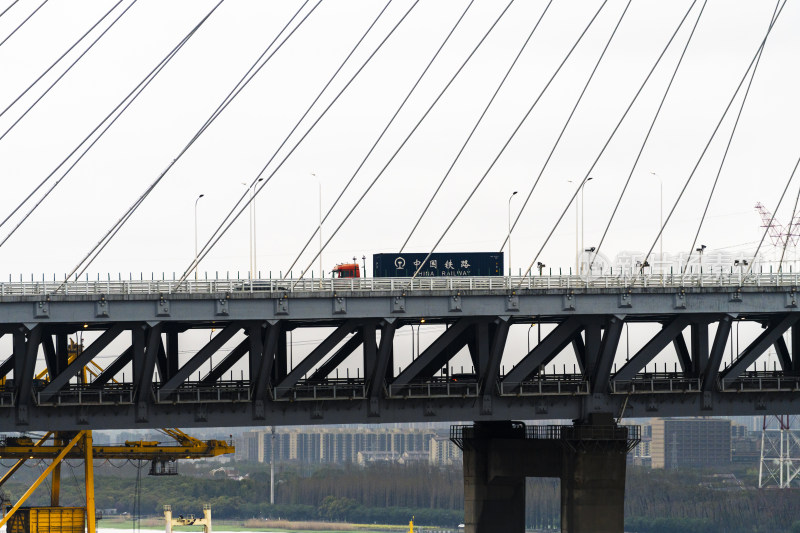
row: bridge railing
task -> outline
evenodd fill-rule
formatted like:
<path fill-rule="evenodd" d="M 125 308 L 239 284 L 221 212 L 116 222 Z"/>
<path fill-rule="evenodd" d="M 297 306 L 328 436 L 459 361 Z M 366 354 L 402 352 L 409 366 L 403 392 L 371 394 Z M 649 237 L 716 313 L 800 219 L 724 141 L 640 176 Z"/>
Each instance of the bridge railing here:
<path fill-rule="evenodd" d="M 273 401 L 336 400 L 366 399 L 366 384 L 365 380 L 345 379 L 338 380 L 327 380 L 323 382 L 302 382 L 290 387 L 273 387 L 272 392 Z"/>
<path fill-rule="evenodd" d="M 173 391 L 167 391 L 155 388 L 155 403 L 181 404 L 210 403 L 228 403 L 251 402 L 251 389 L 248 381 L 234 381 L 230 382 L 205 383 L 201 382 L 186 382 L 179 388 Z"/>
<path fill-rule="evenodd" d="M 800 376 L 785 375 L 782 372 L 760 371 L 749 372 L 734 379 L 720 379 L 720 389 L 724 392 L 772 391 L 800 391 Z"/>
<path fill-rule="evenodd" d="M 751 274 L 718 272 L 716 273 L 660 274 L 632 275 L 628 273 L 580 276 L 574 275 L 537 275 L 522 277 L 430 277 L 414 279 L 404 278 L 384 278 L 264 279 L 253 280 L 221 278 L 185 281 L 148 279 L 90 279 L 72 280 L 68 282 L 38 280 L 0 282 L 0 297 L 7 296 L 127 294 L 176 294 L 263 293 L 279 294 L 300 292 L 304 293 L 325 292 L 447 291 L 462 290 L 500 291 L 513 289 L 550 290 L 591 288 L 596 289 L 619 289 L 661 287 L 678 288 L 701 287 L 728 287 L 733 288 L 783 286 L 797 286 L 800 280 L 797 273 L 763 273 Z"/>
<path fill-rule="evenodd" d="M 532 396 L 555 395 L 585 395 L 590 393 L 589 383 L 581 374 L 562 374 L 564 375 L 552 374 L 554 375 L 543 376 L 542 379 L 531 380 L 515 383 L 500 381 L 498 384 L 498 391 L 501 396 Z"/>
<path fill-rule="evenodd" d="M 630 380 L 610 380 L 610 389 L 612 394 L 630 394 L 671 393 L 678 392 L 693 393 L 702 391 L 702 378 L 698 377 L 689 377 L 674 373 L 649 373 Z"/>
<path fill-rule="evenodd" d="M 43 396 L 43 384 L 34 384 L 31 394 L 36 405 L 45 407 L 132 405 L 136 396 L 131 383 L 107 384 L 102 387 L 74 383 L 59 391 Z M 189 382 L 174 390 L 161 390 L 155 384 L 152 391 L 157 404 L 237 403 L 252 401 L 252 387 L 248 380 L 210 382 Z M 357 400 L 366 400 L 369 383 L 365 379 L 342 378 L 319 381 L 302 381 L 291 387 L 275 387 L 270 389 L 270 396 L 275 402 Z M 401 385 L 381 384 L 382 397 L 389 399 L 461 398 L 474 398 L 480 395 L 480 383 L 476 380 L 437 377 L 424 381 Z M 589 382 L 578 374 L 563 374 L 517 383 L 503 382 L 501 376 L 494 392 L 502 397 L 528 396 L 534 397 L 587 395 L 591 392 Z M 629 380 L 609 380 L 610 394 L 694 394 L 702 392 L 703 379 L 698 377 L 684 376 L 679 373 L 652 373 Z M 800 376 L 786 374 L 781 371 L 758 371 L 745 373 L 734 379 L 718 379 L 713 389 L 725 393 L 771 392 L 788 393 L 800 391 Z M 16 389 L 11 382 L 0 387 L 0 408 L 14 408 Z"/>
<path fill-rule="evenodd" d="M 93 388 L 86 385 L 73 384 L 46 397 L 42 396 L 41 390 L 34 389 L 32 393 L 36 404 L 40 406 L 54 406 L 58 407 L 65 406 L 106 405 L 130 405 L 134 403 L 134 390 L 131 384 L 121 384 L 107 385 L 102 388 Z"/>
<path fill-rule="evenodd" d="M 397 385 L 389 384 L 386 389 L 389 398 L 425 398 L 448 397 L 477 397 L 479 393 L 479 384 L 475 381 L 457 381 L 445 378 L 440 380 L 434 379 L 418 383 L 412 383 L 404 385 Z"/>

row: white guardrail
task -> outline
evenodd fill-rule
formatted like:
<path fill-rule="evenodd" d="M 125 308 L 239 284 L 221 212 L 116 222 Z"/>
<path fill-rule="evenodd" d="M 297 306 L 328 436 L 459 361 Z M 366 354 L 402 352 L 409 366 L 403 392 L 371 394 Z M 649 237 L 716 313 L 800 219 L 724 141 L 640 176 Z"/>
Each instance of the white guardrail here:
<path fill-rule="evenodd" d="M 73 295 L 102 294 L 167 294 L 182 293 L 209 294 L 246 292 L 265 293 L 353 291 L 353 292 L 465 290 L 578 289 L 682 288 L 699 287 L 741 288 L 750 287 L 796 287 L 800 281 L 800 275 L 793 273 L 761 273 L 755 274 L 727 273 L 691 273 L 683 275 L 675 274 L 613 275 L 596 276 L 550 275 L 519 277 L 430 277 L 413 279 L 405 278 L 339 278 L 279 279 L 233 279 L 221 278 L 179 281 L 162 279 L 119 279 L 87 277 L 66 282 L 40 280 L 0 282 L 0 296 Z"/>

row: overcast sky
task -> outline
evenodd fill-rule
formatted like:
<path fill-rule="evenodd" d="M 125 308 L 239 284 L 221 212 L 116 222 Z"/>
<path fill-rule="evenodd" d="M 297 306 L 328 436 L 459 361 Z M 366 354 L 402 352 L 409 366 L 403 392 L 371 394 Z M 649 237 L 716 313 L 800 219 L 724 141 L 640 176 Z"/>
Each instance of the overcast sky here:
<path fill-rule="evenodd" d="M 225 0 L 192 39 L 11 239 L 0 248 L 0 275 L 62 275 L 73 267 L 176 156 L 302 3 Z M 201 246 L 270 157 L 386 2 L 324 0 L 271 60 L 178 162 L 89 269 L 90 274 L 184 271 L 194 256 L 194 204 L 200 193 L 198 228 Z M 284 272 L 318 224 L 318 185 L 326 212 L 468 3 L 421 0 L 353 83 L 257 196 L 257 269 Z M 659 177 L 663 182 L 665 210 L 671 208 L 765 34 L 775 6 L 774 2 L 709 0 L 602 251 L 610 257 L 624 250 L 647 250 L 655 240 L 659 221 Z M 0 142 L 0 221 L 49 173 L 217 2 L 140 0 Z M 398 250 L 547 3 L 541 0 L 517 0 L 328 247 L 322 259 L 325 270 L 351 257 Z M 789 2 L 769 38 L 699 241 L 710 248 L 753 252 L 763 230 L 753 204 L 760 201 L 773 210 L 799 155 L 798 57 L 800 8 Z M 513 270 L 527 267 L 585 175 L 691 2 L 634 0 L 513 235 Z M 439 247 L 440 251 L 498 251 L 506 235 L 509 194 L 520 191 L 510 204 L 515 217 L 627 2 L 610 0 Z M 428 214 L 412 238 L 407 251 L 429 251 L 599 7 L 602 2 L 555 0 Z M 109 0 L 51 0 L 0 47 L 1 111 L 116 2 Z M 594 170 L 585 190 L 585 246 L 597 244 L 702 4 L 698 1 L 657 70 Z M 448 44 L 324 226 L 326 240 L 504 8 L 506 2 L 475 0 Z M 738 97 L 665 232 L 664 251 L 688 251 L 741 101 Z M 281 154 L 285 154 L 410 7 L 409 0 L 394 0 Z M 249 259 L 247 211 L 201 265 L 201 270 L 247 272 Z M 97 29 L 0 118 L 1 136 L 131 0 L 125 0 Z M 574 264 L 575 212 L 570 210 L 539 259 L 554 267 Z M 21 0 L 0 18 L 0 42 L 42 2 Z M 800 182 L 799 177 L 790 188 L 777 218 L 788 223 Z M 0 229 L 3 238 L 19 215 Z M 307 252 L 298 271 L 313 258 Z"/>

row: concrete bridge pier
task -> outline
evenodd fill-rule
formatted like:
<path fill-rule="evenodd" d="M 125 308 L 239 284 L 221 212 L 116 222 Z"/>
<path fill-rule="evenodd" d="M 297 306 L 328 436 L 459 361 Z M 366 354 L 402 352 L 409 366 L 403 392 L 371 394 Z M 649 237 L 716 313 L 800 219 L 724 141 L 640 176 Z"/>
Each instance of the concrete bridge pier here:
<path fill-rule="evenodd" d="M 637 441 L 639 429 L 616 425 L 611 415 L 597 414 L 569 426 L 526 426 L 519 422 L 478 422 L 473 426 L 453 427 L 452 438 L 464 451 L 465 533 L 485 533 L 496 532 L 523 533 L 525 529 L 525 477 L 558 477 L 561 481 L 561 526 L 564 533 L 624 533 L 624 500 L 626 457 L 629 447 Z"/>

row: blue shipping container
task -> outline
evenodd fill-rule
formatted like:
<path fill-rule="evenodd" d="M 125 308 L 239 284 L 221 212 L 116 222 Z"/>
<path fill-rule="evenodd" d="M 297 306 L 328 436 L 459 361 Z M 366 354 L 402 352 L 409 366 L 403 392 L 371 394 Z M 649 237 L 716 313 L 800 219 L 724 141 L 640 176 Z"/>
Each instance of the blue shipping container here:
<path fill-rule="evenodd" d="M 463 252 L 449 253 L 433 253 L 423 266 L 427 253 L 385 253 L 373 255 L 373 277 L 411 277 L 422 264 L 418 277 L 463 276 L 503 276 L 503 252 Z"/>

